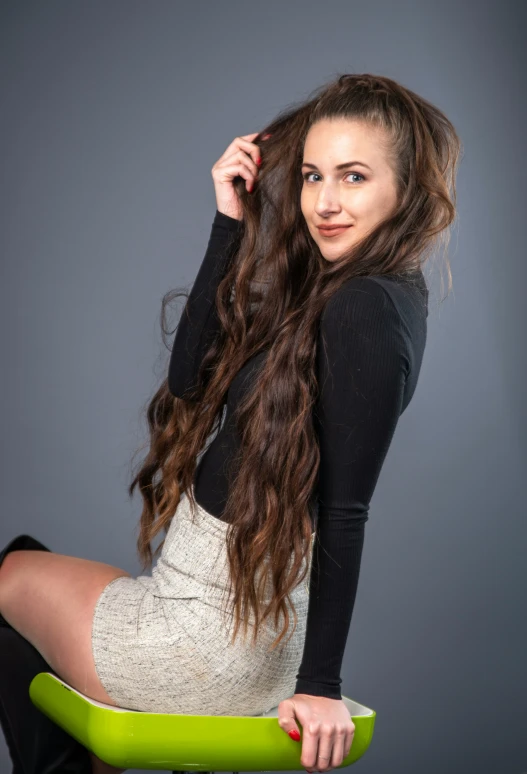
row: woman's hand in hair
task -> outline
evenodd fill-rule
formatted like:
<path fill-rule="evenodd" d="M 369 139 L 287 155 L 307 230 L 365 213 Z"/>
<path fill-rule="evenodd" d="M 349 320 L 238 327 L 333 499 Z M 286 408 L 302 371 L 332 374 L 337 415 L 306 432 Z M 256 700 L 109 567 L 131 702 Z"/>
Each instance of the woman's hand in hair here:
<path fill-rule="evenodd" d="M 233 182 L 236 177 L 245 178 L 247 191 L 251 193 L 257 176 L 260 157 L 260 148 L 252 140 L 260 133 L 256 132 L 247 135 L 236 137 L 223 154 L 213 166 L 211 171 L 215 188 L 217 209 L 224 214 L 239 220 L 243 220 L 243 210 Z"/>
<path fill-rule="evenodd" d="M 304 694 L 295 694 L 290 698 L 281 701 L 278 707 L 278 725 L 295 740 L 302 744 L 300 762 L 307 771 L 327 772 L 339 766 L 349 753 L 352 745 L 355 727 L 348 710 L 343 700 Z M 303 730 L 301 739 L 299 727 L 296 721 L 300 723 Z"/>

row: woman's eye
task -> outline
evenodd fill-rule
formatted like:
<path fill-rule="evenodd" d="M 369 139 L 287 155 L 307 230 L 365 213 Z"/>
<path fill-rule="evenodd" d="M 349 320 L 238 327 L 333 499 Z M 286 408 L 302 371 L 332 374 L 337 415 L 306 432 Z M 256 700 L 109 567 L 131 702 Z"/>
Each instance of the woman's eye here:
<path fill-rule="evenodd" d="M 313 175 L 315 175 L 319 177 L 318 173 L 310 172 L 312 173 L 304 173 L 303 175 L 303 179 L 307 182 L 313 182 L 307 179 Z M 353 172 L 347 175 L 347 177 L 349 177 L 353 175 L 365 180 L 365 178 L 362 174 Z"/>

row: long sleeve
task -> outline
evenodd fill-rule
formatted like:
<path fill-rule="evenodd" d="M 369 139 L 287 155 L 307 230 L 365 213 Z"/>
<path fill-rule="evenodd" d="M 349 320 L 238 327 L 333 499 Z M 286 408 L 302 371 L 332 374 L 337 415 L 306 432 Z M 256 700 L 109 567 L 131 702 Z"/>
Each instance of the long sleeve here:
<path fill-rule="evenodd" d="M 242 222 L 216 210 L 207 249 L 179 322 L 174 339 L 168 371 L 168 388 L 172 395 L 184 399 L 188 391 L 196 386 L 198 371 L 203 358 L 219 329 L 219 321 L 215 305 L 215 295 L 220 282 L 227 272 L 237 238 L 242 228 Z"/>
<path fill-rule="evenodd" d="M 321 456 L 318 486 L 318 525 L 313 555 L 305 646 L 294 692 L 340 699 L 341 667 L 356 596 L 364 536 L 370 501 L 402 409 L 405 384 L 410 365 L 399 316 L 388 294 L 379 283 L 369 277 L 358 277 L 351 280 L 330 299 L 321 317 L 317 363 L 320 392 L 314 415 Z"/>

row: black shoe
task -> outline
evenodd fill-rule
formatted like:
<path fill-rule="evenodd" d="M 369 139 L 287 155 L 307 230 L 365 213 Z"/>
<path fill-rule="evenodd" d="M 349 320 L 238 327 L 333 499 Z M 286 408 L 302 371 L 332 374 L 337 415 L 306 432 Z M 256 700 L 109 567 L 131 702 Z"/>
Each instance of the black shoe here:
<path fill-rule="evenodd" d="M 16 537 L 8 544 L 4 548 L 0 553 L 0 565 L 7 554 L 16 550 L 40 550 L 49 551 L 51 550 L 41 543 L 41 542 L 29 535 L 24 534 Z"/>

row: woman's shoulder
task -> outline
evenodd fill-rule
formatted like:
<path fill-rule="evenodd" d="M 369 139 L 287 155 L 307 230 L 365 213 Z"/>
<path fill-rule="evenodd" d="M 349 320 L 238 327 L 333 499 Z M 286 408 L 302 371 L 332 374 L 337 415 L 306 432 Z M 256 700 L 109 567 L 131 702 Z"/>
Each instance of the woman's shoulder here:
<path fill-rule="evenodd" d="M 350 278 L 334 293 L 324 307 L 322 319 L 325 323 L 352 321 L 354 326 L 369 325 L 372 318 L 381 318 L 385 324 L 392 325 L 402 324 L 406 327 L 422 324 L 428 313 L 428 290 L 422 272 L 420 271 L 405 275 L 398 274 L 364 275 Z"/>
<path fill-rule="evenodd" d="M 356 276 L 346 281 L 334 292 L 325 305 L 322 315 L 322 320 L 326 323 L 360 322 L 367 315 L 372 313 L 376 314 L 389 313 L 391 304 L 389 295 L 383 283 L 377 281 L 377 276 Z"/>
<path fill-rule="evenodd" d="M 382 363 L 401 361 L 407 375 L 412 371 L 418 373 L 427 339 L 427 295 L 423 291 L 423 283 L 402 280 L 394 275 L 352 277 L 344 283 L 328 301 L 321 316 L 319 332 L 319 347 L 327 352 L 330 360 L 338 356 L 339 352 L 345 351 L 355 358 L 360 357 L 368 358 L 379 357 Z"/>

